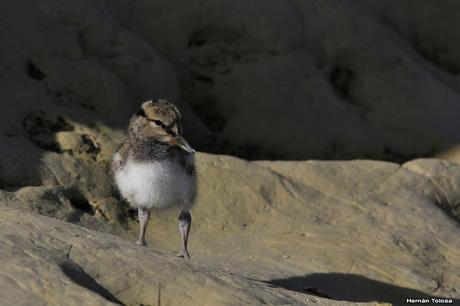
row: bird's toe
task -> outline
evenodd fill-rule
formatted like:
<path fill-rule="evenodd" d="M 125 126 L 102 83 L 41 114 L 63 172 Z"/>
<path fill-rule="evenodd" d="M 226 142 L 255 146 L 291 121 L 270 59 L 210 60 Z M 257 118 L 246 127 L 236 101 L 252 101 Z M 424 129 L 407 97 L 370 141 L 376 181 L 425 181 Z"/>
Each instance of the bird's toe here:
<path fill-rule="evenodd" d="M 147 247 L 149 247 L 146 241 L 145 240 L 139 241 L 141 240 L 137 240 L 136 243 L 137 244 L 141 246 L 149 248 Z"/>
<path fill-rule="evenodd" d="M 176 255 L 179 257 L 185 258 L 186 259 L 190 259 L 190 256 L 187 250 L 182 250 Z"/>

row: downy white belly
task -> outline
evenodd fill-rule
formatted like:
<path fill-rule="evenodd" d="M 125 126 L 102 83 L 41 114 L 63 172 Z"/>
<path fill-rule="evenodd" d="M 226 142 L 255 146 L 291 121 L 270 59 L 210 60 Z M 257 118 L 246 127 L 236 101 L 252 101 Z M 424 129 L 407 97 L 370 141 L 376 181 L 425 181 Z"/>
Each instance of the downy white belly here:
<path fill-rule="evenodd" d="M 132 206 L 139 207 L 151 208 L 155 207 L 160 208 L 177 205 L 186 208 L 191 207 L 196 190 L 196 179 L 195 175 L 188 175 L 182 167 L 178 164 L 170 161 L 138 162 L 128 160 L 126 164 L 115 175 L 116 183 L 122 195 Z"/>

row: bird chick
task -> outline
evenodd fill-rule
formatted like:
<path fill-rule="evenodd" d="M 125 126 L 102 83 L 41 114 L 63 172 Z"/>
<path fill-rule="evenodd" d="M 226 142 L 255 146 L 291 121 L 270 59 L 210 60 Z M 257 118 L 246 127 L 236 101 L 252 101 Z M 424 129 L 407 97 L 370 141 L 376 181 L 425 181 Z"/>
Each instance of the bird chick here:
<path fill-rule="evenodd" d="M 137 208 L 140 226 L 137 244 L 148 247 L 145 237 L 145 233 L 150 214 L 151 208 L 164 208 L 176 206 L 182 210 L 179 216 L 179 228 L 182 245 L 178 257 L 190 258 L 187 246 L 188 237 L 191 225 L 191 216 L 189 210 L 192 206 L 196 195 L 196 174 L 193 155 L 195 151 L 181 135 L 180 119 L 181 115 L 176 106 L 166 100 L 161 99 L 154 101 L 145 101 L 130 120 L 128 138 L 120 147 L 114 155 L 112 163 L 112 168 L 116 184 L 122 197 L 133 207 Z"/>

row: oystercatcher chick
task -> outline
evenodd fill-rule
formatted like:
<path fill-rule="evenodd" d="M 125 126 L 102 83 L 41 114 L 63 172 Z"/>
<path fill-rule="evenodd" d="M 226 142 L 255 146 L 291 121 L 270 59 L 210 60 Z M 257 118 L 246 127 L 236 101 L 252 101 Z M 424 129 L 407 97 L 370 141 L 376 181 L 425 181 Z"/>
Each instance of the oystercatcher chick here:
<path fill-rule="evenodd" d="M 133 207 L 137 208 L 140 226 L 138 239 L 136 243 L 142 246 L 149 247 L 144 237 L 149 218 L 151 208 L 179 207 L 181 211 L 178 220 L 178 225 L 182 244 L 178 257 L 190 258 L 187 247 L 187 243 L 191 225 L 191 215 L 189 211 L 193 204 L 196 193 L 196 174 L 194 162 L 194 155 L 195 151 L 181 135 L 180 119 L 182 115 L 174 104 L 162 99 L 154 101 L 145 101 L 130 120 L 128 138 L 120 147 L 114 155 L 112 165 L 115 181 L 122 197 Z"/>

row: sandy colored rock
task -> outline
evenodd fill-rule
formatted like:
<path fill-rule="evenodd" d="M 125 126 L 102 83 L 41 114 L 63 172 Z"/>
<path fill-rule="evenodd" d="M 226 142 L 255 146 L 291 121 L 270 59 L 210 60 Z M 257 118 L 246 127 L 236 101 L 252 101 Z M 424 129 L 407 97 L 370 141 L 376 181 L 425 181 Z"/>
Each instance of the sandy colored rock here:
<path fill-rule="evenodd" d="M 192 213 L 194 220 L 190 249 L 195 259 L 230 267 L 245 275 L 259 279 L 272 280 L 291 288 L 314 288 L 334 298 L 357 301 L 375 301 L 396 303 L 406 294 L 413 294 L 408 288 L 417 289 L 428 294 L 457 297 L 456 284 L 459 280 L 454 272 L 460 268 L 458 255 L 457 220 L 442 210 L 455 205 L 460 190 L 452 175 L 460 170 L 459 166 L 435 160 L 419 160 L 400 166 L 393 163 L 370 161 L 334 162 L 262 162 L 250 163 L 230 157 L 198 155 L 199 191 L 198 202 Z M 165 213 L 155 213 L 147 237 L 161 248 L 175 250 L 179 238 L 172 240 L 170 234 L 175 233 L 174 212 L 164 217 Z M 384 288 L 389 294 L 377 293 L 355 292 L 341 283 L 355 282 L 364 288 Z M 429 169 L 436 178 L 430 179 L 413 169 L 414 165 Z M 444 201 L 440 201 L 440 185 L 451 187 L 443 190 Z M 367 280 L 359 281 L 359 276 L 364 276 Z M 450 172 L 442 171 L 447 166 Z"/>
<path fill-rule="evenodd" d="M 311 302 L 327 305 L 335 305 L 331 301 L 269 286 L 262 282 L 239 276 L 218 268 L 186 261 L 175 256 L 146 249 L 112 236 L 88 230 L 71 224 L 9 208 L 0 208 L 1 248 L 0 286 L 2 303 L 20 305 L 114 305 L 122 304 L 131 305 L 186 305 L 250 305 L 265 304 L 290 305 Z"/>
<path fill-rule="evenodd" d="M 59 219 L 103 232 L 109 232 L 123 235 L 126 230 L 126 227 L 120 218 L 109 219 L 106 215 L 102 215 L 98 208 L 91 206 L 84 198 L 76 196 L 74 190 L 65 188 L 65 186 L 57 185 L 52 186 L 33 186 L 21 188 L 14 192 L 0 190 L 0 198 L 1 206 L 13 208 L 44 215 Z M 115 212 L 115 216 L 120 212 L 119 205 L 114 199 L 112 203 L 105 203 L 108 209 Z"/>
<path fill-rule="evenodd" d="M 160 287 L 162 305 L 208 305 L 293 304 L 401 303 L 406 297 L 459 297 L 460 269 L 460 165 L 435 159 L 417 159 L 401 164 L 371 160 L 286 162 L 248 161 L 224 155 L 197 154 L 199 194 L 192 212 L 191 263 L 173 257 L 179 243 L 176 211 L 153 211 L 147 234 L 151 250 L 134 246 L 138 223 L 114 190 L 108 166 L 111 156 L 124 137 L 127 120 L 143 99 L 161 97 L 174 100 L 183 111 L 187 137 L 200 150 L 238 154 L 249 158 L 280 157 L 289 159 L 371 157 L 403 161 L 449 149 L 460 142 L 460 130 L 454 125 L 460 112 L 458 73 L 458 31 L 449 30 L 456 20 L 457 2 L 435 4 L 431 1 L 321 1 L 259 1 L 230 3 L 226 1 L 133 1 L 9 1 L 0 2 L 0 41 L 8 47 L 0 49 L 0 301 L 16 305 L 106 305 L 115 303 L 157 305 Z"/>
<path fill-rule="evenodd" d="M 459 299 L 460 252 L 458 202 L 460 195 L 460 165 L 433 159 L 419 159 L 400 165 L 394 163 L 364 160 L 327 162 L 321 161 L 295 162 L 248 162 L 237 158 L 198 153 L 197 160 L 199 194 L 196 205 L 192 210 L 193 223 L 189 248 L 193 259 L 189 263 L 173 257 L 179 246 L 177 223 L 178 210 L 153 211 L 147 235 L 151 250 L 136 247 L 137 222 L 127 216 L 124 224 L 120 223 L 118 228 L 104 225 L 104 220 L 86 213 L 76 221 L 67 217 L 74 209 L 60 190 L 49 187 L 27 187 L 14 192 L 0 194 L 0 205 L 9 207 L 0 211 L 2 241 L 18 241 L 1 248 L 11 253 L 23 249 L 46 260 L 52 269 L 32 268 L 35 277 L 26 277 L 20 266 L 36 264 L 24 259 L 26 264 L 18 264 L 12 256 L 2 269 L 16 269 L 17 284 L 25 283 L 34 288 L 43 288 L 42 275 L 49 275 L 49 284 L 77 282 L 81 287 L 49 287 L 56 298 L 73 294 L 90 286 L 88 301 L 97 293 L 100 299 L 118 300 L 129 305 L 139 303 L 155 306 L 159 282 L 164 286 L 161 292 L 162 304 L 201 304 L 204 298 L 209 305 L 310 304 L 314 299 L 318 304 L 375 303 L 400 303 L 408 297 L 447 297 Z M 26 210 L 42 213 L 102 231 L 116 233 L 124 238 L 117 238 L 51 219 L 27 214 Z M 46 299 L 41 289 L 34 289 L 35 298 Z M 54 200 L 56 204 L 55 212 L 48 211 Z"/>
<path fill-rule="evenodd" d="M 119 206 L 118 201 L 114 196 L 112 180 L 108 171 L 104 167 L 104 165 L 91 160 L 86 160 L 67 155 L 49 151 L 44 151 L 36 147 L 29 141 L 14 137 L 12 138 L 4 138 L 3 146 L 0 149 L 1 154 L 0 159 L 0 170 L 1 184 L 3 188 L 12 189 L 16 189 L 25 186 L 54 186 L 58 185 L 64 188 L 71 199 L 84 209 L 91 209 L 105 218 L 111 221 L 115 221 L 117 217 L 117 213 L 113 208 Z"/>
<path fill-rule="evenodd" d="M 437 157 L 443 159 L 453 162 L 459 163 L 460 165 L 460 146 L 456 146 L 454 147 L 438 154 Z"/>

